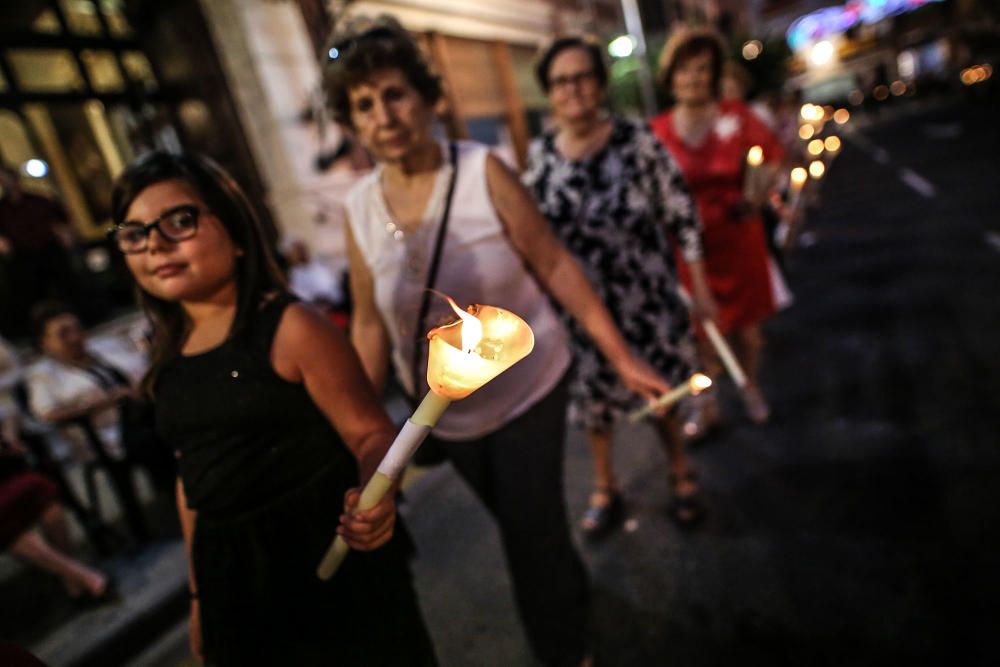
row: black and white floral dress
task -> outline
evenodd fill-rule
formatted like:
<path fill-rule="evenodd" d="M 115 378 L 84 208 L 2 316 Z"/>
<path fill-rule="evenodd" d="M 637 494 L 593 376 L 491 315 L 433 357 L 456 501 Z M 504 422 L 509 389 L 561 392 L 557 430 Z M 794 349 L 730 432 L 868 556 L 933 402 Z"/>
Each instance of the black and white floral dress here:
<path fill-rule="evenodd" d="M 575 256 L 617 323 L 634 352 L 674 385 L 688 378 L 695 359 L 688 313 L 678 295 L 678 282 L 672 243 L 678 243 L 685 261 L 701 259 L 701 228 L 695 207 L 676 163 L 644 124 L 615 116 L 608 143 L 592 157 L 577 161 L 566 160 L 556 149 L 554 130 L 532 142 L 524 183 L 533 190 L 541 210 L 568 249 Z M 576 367 L 570 387 L 572 422 L 589 430 L 607 431 L 618 418 L 641 403 L 641 399 L 621 385 L 615 372 L 576 320 L 565 317 L 571 337 Z"/>

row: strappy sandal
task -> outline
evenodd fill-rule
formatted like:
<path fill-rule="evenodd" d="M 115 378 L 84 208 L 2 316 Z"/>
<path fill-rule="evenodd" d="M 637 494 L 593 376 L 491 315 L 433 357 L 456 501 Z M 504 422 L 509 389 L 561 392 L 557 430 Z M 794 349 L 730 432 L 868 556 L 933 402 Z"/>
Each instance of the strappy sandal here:
<path fill-rule="evenodd" d="M 591 505 L 585 512 L 579 524 L 584 536 L 588 540 L 596 540 L 607 535 L 620 525 L 624 516 L 624 502 L 620 493 L 616 490 L 604 489 L 597 489 L 597 493 L 605 493 L 608 497 L 608 502 L 603 505 Z"/>
<path fill-rule="evenodd" d="M 740 394 L 743 401 L 747 416 L 753 424 L 761 425 L 765 424 L 769 421 L 771 414 L 770 408 L 759 387 L 752 385 L 747 385 Z"/>
<path fill-rule="evenodd" d="M 699 524 L 704 518 L 705 511 L 700 496 L 700 489 L 684 495 L 679 495 L 676 491 L 679 481 L 697 483 L 697 476 L 693 471 L 689 471 L 681 477 L 673 473 L 669 473 L 668 477 L 671 487 L 670 492 L 671 498 L 667 508 L 667 513 L 671 520 L 680 528 L 685 529 L 692 528 Z"/>

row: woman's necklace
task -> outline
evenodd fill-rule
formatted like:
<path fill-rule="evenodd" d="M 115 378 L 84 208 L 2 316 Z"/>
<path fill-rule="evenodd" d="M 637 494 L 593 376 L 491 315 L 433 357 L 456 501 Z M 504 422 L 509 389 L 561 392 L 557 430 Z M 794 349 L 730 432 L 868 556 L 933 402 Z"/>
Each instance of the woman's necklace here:
<path fill-rule="evenodd" d="M 414 236 L 426 226 L 424 222 L 435 205 L 442 180 L 442 169 L 447 164 L 441 164 L 422 178 L 414 179 L 405 184 L 398 181 L 393 184 L 383 169 L 377 183 L 380 198 L 385 214 L 385 232 L 397 241 L 402 241 L 409 236 Z"/>

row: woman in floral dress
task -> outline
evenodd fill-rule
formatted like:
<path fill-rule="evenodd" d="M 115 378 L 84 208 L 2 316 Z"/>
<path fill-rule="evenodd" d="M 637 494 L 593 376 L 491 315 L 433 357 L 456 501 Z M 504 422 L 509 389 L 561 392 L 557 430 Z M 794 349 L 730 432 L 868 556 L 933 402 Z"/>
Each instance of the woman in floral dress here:
<path fill-rule="evenodd" d="M 678 296 L 675 261 L 670 237 L 676 241 L 695 281 L 694 294 L 697 310 L 709 314 L 715 310 L 701 269 L 701 232 L 697 215 L 678 168 L 645 125 L 606 113 L 605 109 L 607 76 L 598 47 L 580 38 L 570 37 L 555 41 L 538 62 L 536 74 L 551 103 L 556 127 L 533 142 L 524 181 L 535 193 L 540 209 L 581 266 L 613 315 L 633 350 L 675 386 L 689 378 L 694 357 L 687 310 Z M 586 534 L 597 537 L 615 526 L 622 515 L 623 503 L 612 465 L 611 436 L 613 425 L 636 404 L 636 396 L 621 385 L 610 366 L 576 322 L 567 318 L 577 368 L 570 389 L 572 419 L 586 430 L 594 456 L 595 488 L 581 525 Z M 673 497 L 670 514 L 679 524 L 691 524 L 701 515 L 696 499 L 698 489 L 672 416 L 655 420 L 668 456 Z"/>

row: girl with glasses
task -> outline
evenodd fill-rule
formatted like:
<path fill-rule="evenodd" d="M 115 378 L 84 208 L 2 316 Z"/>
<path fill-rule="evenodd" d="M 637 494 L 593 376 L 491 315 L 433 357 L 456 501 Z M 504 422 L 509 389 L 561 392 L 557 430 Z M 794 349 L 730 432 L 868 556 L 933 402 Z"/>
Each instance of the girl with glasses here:
<path fill-rule="evenodd" d="M 259 221 L 236 183 L 214 163 L 198 156 L 154 153 L 131 165 L 117 181 L 113 194 L 115 238 L 138 285 L 140 301 L 153 325 L 152 364 L 144 385 L 154 399 L 158 432 L 174 451 L 178 464 L 177 503 L 189 556 L 192 650 L 214 665 L 427 665 L 436 662 L 416 601 L 405 559 L 409 544 L 397 519 L 392 494 L 374 509 L 349 516 L 358 499 L 357 487 L 372 474 L 394 436 L 394 428 L 376 400 L 350 344 L 320 316 L 288 295 Z M 320 582 L 314 569 L 337 532 L 355 549 L 332 582 Z"/>

